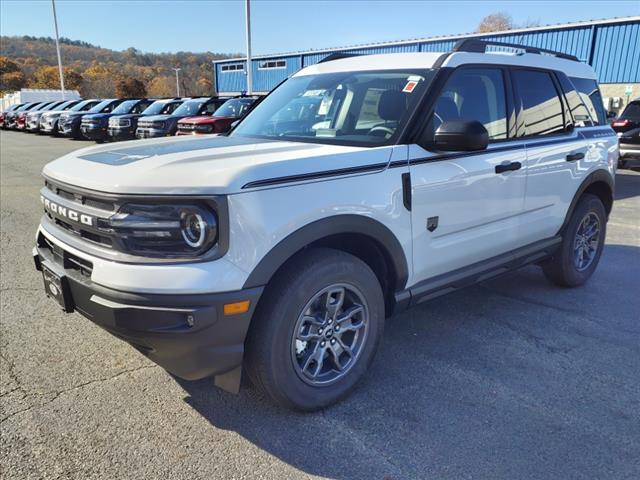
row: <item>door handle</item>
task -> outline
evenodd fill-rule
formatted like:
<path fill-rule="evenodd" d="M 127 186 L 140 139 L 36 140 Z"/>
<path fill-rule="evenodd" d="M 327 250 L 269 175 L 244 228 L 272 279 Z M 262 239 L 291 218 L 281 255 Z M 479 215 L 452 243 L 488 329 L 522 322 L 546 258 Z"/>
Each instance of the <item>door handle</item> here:
<path fill-rule="evenodd" d="M 566 161 L 571 162 L 580 160 L 584 158 L 585 156 L 586 155 L 582 152 L 578 152 L 574 153 L 571 153 L 566 156 Z"/>
<path fill-rule="evenodd" d="M 514 171 L 519 170 L 522 166 L 523 165 L 519 162 L 512 162 L 510 163 L 498 165 L 495 166 L 495 173 L 498 174 L 503 173 L 509 171 Z"/>

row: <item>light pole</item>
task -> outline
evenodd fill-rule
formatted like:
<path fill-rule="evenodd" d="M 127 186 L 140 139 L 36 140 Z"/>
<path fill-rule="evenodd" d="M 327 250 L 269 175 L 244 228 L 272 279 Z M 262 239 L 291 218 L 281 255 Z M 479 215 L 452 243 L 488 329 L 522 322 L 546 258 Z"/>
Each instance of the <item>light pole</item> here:
<path fill-rule="evenodd" d="M 63 101 L 65 98 L 65 93 L 64 80 L 60 49 L 59 42 L 59 36 L 58 31 L 57 18 L 55 4 L 55 0 L 52 0 L 53 18 L 54 18 L 55 34 L 56 45 L 58 65 L 62 99 Z"/>
<path fill-rule="evenodd" d="M 247 94 L 250 95 L 252 94 L 252 68 L 251 45 L 251 37 L 250 14 L 250 0 L 246 0 L 245 7 L 246 5 L 246 37 L 247 59 L 246 63 L 247 87 Z"/>
<path fill-rule="evenodd" d="M 179 71 L 182 69 L 178 67 L 174 68 L 171 68 L 175 71 L 176 77 L 176 96 L 179 97 L 180 97 L 179 75 Z"/>

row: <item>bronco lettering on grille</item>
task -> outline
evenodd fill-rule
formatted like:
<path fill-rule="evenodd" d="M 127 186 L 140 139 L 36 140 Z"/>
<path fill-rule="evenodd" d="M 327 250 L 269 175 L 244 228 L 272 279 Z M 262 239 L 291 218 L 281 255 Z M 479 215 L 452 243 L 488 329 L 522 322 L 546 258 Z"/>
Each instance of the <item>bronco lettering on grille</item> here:
<path fill-rule="evenodd" d="M 78 222 L 90 226 L 94 226 L 94 217 L 81 213 L 58 204 L 41 195 L 40 197 L 41 201 L 45 208 L 47 210 L 59 216 L 64 217 L 75 222 Z"/>

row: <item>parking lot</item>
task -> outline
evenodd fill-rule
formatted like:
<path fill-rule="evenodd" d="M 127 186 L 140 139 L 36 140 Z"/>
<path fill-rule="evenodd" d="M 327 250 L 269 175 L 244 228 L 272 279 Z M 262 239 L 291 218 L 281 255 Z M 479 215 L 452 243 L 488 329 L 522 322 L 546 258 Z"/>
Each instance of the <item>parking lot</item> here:
<path fill-rule="evenodd" d="M 536 478 L 640 478 L 640 170 L 622 170 L 617 177 L 616 201 L 608 227 L 607 244 L 598 270 L 586 286 L 571 290 L 551 286 L 535 266 L 435 300 L 388 320 L 384 340 L 370 374 L 344 402 L 318 414 L 297 414 L 274 407 L 247 384 L 237 397 L 216 389 L 211 380 L 180 382 L 127 345 L 76 314 L 66 316 L 43 293 L 40 275 L 33 267 L 31 252 L 41 209 L 39 201 L 40 171 L 47 161 L 91 143 L 12 132 L 1 132 L 1 378 L 0 385 L 2 478 L 120 479 L 307 478 L 355 479 Z"/>

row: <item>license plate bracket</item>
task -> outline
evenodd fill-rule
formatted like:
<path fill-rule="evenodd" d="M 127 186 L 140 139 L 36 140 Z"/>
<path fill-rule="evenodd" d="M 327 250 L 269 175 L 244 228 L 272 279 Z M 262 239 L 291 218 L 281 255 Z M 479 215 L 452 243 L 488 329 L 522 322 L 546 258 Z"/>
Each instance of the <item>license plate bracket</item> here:
<path fill-rule="evenodd" d="M 67 277 L 65 276 L 60 276 L 43 265 L 42 270 L 45 292 L 48 296 L 56 301 L 60 306 L 64 312 L 69 313 L 73 312 L 74 308 L 71 294 Z"/>

